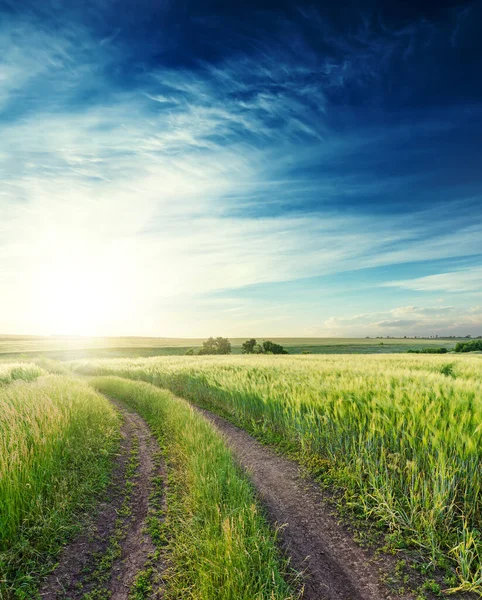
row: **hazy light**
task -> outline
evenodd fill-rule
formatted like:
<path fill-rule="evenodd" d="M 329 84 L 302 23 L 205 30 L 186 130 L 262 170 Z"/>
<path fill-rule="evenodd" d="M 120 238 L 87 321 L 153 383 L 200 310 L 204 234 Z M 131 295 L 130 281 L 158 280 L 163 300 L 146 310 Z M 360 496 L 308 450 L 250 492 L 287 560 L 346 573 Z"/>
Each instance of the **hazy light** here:
<path fill-rule="evenodd" d="M 46 266 L 37 276 L 36 287 L 39 293 L 33 298 L 32 309 L 35 313 L 35 321 L 41 323 L 41 328 L 47 334 L 74 335 L 101 335 L 106 324 L 116 311 L 119 304 L 118 299 L 122 297 L 122 290 L 112 287 L 112 281 L 102 273 L 95 270 L 93 265 L 77 261 L 61 260 L 54 264 Z"/>

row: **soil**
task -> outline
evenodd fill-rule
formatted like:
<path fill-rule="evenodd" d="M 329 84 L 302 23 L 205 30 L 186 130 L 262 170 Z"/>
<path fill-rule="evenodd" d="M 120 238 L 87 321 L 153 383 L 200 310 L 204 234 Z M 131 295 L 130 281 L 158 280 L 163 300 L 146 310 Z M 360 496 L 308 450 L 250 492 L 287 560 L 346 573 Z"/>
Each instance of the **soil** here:
<path fill-rule="evenodd" d="M 154 455 L 159 448 L 146 423 L 140 416 L 132 412 L 128 412 L 117 403 L 116 404 L 123 413 L 126 420 L 130 422 L 134 429 L 139 442 L 139 464 L 135 492 L 132 499 L 131 513 L 127 526 L 127 534 L 122 542 L 122 551 L 120 559 L 113 566 L 113 574 L 110 585 L 111 595 L 111 600 L 128 600 L 130 588 L 136 575 L 145 565 L 149 556 L 153 554 L 155 549 L 146 527 L 146 518 L 148 514 L 149 502 L 149 497 L 152 491 L 152 479 L 155 474 L 155 466 Z"/>
<path fill-rule="evenodd" d="M 407 600 L 414 596 L 391 592 L 379 580 L 379 565 L 371 554 L 355 544 L 352 533 L 337 520 L 333 509 L 327 504 L 319 488 L 301 475 L 299 466 L 292 461 L 276 454 L 269 448 L 264 446 L 244 431 L 217 415 L 205 410 L 199 409 L 224 435 L 237 460 L 248 474 L 256 489 L 262 503 L 266 508 L 269 520 L 278 527 L 283 549 L 295 569 L 303 573 L 304 585 L 303 600 Z"/>
<path fill-rule="evenodd" d="M 156 466 L 155 456 L 159 448 L 146 423 L 138 414 L 129 411 L 121 404 L 112 400 L 122 414 L 124 421 L 121 431 L 122 438 L 120 451 L 117 457 L 112 482 L 94 518 L 87 522 L 82 533 L 66 547 L 60 557 L 58 565 L 45 581 L 40 590 L 40 594 L 43 600 L 80 600 L 98 586 L 98 582 L 88 574 L 94 572 L 98 563 L 108 548 L 109 542 L 115 530 L 118 513 L 123 503 L 124 495 L 126 471 L 133 440 L 137 439 L 139 464 L 135 476 L 135 484 L 130 501 L 130 510 L 123 523 L 124 534 L 120 540 L 121 550 L 119 559 L 114 562 L 106 586 L 107 595 L 113 600 L 128 600 L 129 592 L 136 574 L 144 568 L 155 548 L 145 528 L 145 523 L 149 507 L 149 498 L 153 489 L 152 480 L 154 476 L 164 475 L 163 466 Z"/>

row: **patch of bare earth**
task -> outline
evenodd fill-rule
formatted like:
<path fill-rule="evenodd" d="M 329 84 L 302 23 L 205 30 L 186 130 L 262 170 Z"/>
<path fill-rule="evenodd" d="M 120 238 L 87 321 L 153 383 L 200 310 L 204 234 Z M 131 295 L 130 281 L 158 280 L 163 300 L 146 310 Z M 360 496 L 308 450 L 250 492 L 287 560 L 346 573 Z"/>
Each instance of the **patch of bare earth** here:
<path fill-rule="evenodd" d="M 254 485 L 272 523 L 281 526 L 280 535 L 283 548 L 295 569 L 304 573 L 304 600 L 408 600 L 413 595 L 390 592 L 380 581 L 380 565 L 370 553 L 357 545 L 348 529 L 339 523 L 332 509 L 324 499 L 321 490 L 302 476 L 296 463 L 278 455 L 258 442 L 247 433 L 219 416 L 202 409 L 203 414 L 222 432 L 241 466 L 246 470 Z"/>
<path fill-rule="evenodd" d="M 112 600 L 127 600 L 136 576 L 147 564 L 155 549 L 146 527 L 146 520 L 149 510 L 149 501 L 153 488 L 153 478 L 164 474 L 163 467 L 156 458 L 159 448 L 146 423 L 140 416 L 127 410 L 124 406 L 112 400 L 124 417 L 121 448 L 118 456 L 112 483 L 95 517 L 86 526 L 84 531 L 70 544 L 63 551 L 57 567 L 47 578 L 40 591 L 43 600 L 79 600 L 92 593 L 94 597 L 99 590 L 99 582 L 94 575 L 113 538 L 121 528 L 122 534 L 117 541 L 120 545 L 120 552 L 110 567 L 110 571 L 102 582 L 103 594 Z M 134 485 L 128 502 L 129 508 L 119 527 L 119 513 L 123 507 L 126 494 L 126 474 L 131 450 L 136 445 L 138 449 L 138 465 L 133 479 Z M 158 592 L 155 597 L 160 597 Z"/>

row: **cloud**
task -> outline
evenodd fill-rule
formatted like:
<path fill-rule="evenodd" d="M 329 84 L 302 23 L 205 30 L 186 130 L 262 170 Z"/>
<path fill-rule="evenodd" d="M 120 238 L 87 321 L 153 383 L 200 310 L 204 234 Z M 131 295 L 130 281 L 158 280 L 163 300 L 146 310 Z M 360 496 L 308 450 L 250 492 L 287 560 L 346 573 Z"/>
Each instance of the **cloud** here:
<path fill-rule="evenodd" d="M 325 321 L 322 327 L 318 331 L 318 335 L 333 335 L 345 337 L 356 336 L 383 336 L 390 335 L 394 336 L 459 335 L 466 335 L 471 332 L 479 336 L 482 331 L 482 306 L 467 306 L 455 307 L 441 304 L 440 306 L 419 307 L 415 306 L 400 306 L 384 312 L 367 313 L 345 318 L 331 318 Z"/>
<path fill-rule="evenodd" d="M 444 291 L 452 293 L 457 293 L 478 292 L 482 291 L 482 267 L 475 267 L 473 268 L 443 273 L 422 277 L 397 281 L 390 281 L 383 284 L 386 287 L 392 287 L 418 291 L 435 292 Z"/>
<path fill-rule="evenodd" d="M 398 328 L 396 329 L 411 327 L 419 324 L 419 321 L 406 319 L 406 320 L 401 319 L 397 320 L 385 320 L 375 323 L 376 327 L 383 328 Z"/>
<path fill-rule="evenodd" d="M 425 174 L 389 171 L 380 177 L 358 163 L 368 156 L 381 158 L 380 148 L 401 147 L 409 140 L 450 133 L 457 125 L 437 114 L 427 121 L 424 115 L 407 123 L 342 125 L 338 114 L 346 114 L 347 104 L 334 102 L 339 93 L 377 78 L 376 66 L 383 56 L 389 39 L 393 53 L 406 46 L 413 32 L 385 33 L 381 41 L 368 29 L 344 39 L 328 38 L 335 50 L 322 57 L 301 38 L 295 49 L 280 43 L 258 43 L 251 52 L 232 54 L 214 62 L 198 61 L 195 66 L 136 65 L 123 80 L 127 53 L 119 28 L 99 41 L 90 29 L 76 22 L 53 30 L 29 17 L 8 20 L 0 29 L 0 48 L 3 52 L 0 158 L 2 181 L 0 212 L 1 330 L 48 333 L 53 325 L 44 323 L 40 306 L 48 306 L 65 279 L 76 291 L 106 297 L 114 308 L 104 315 L 99 333 L 165 333 L 181 300 L 186 306 L 184 334 L 198 327 L 197 301 L 203 294 L 209 307 L 217 307 L 211 293 L 263 283 L 268 284 L 370 267 L 470 255 L 480 252 L 482 224 L 472 213 L 448 217 L 455 204 L 394 212 L 386 208 L 393 194 L 420 184 Z M 431 323 L 424 308 L 406 316 L 395 309 L 389 313 L 329 321 L 327 327 L 361 330 L 405 327 Z M 431 278 L 387 283 L 404 289 L 447 289 L 452 273 Z M 296 306 L 269 309 L 278 327 L 297 310 Z M 267 318 L 263 307 L 250 305 L 246 322 L 255 326 Z M 238 303 L 225 309 L 224 327 L 232 327 L 244 305 Z M 466 290 L 475 285 L 476 275 L 465 279 Z M 374 197 L 381 198 L 381 204 L 370 205 Z"/>

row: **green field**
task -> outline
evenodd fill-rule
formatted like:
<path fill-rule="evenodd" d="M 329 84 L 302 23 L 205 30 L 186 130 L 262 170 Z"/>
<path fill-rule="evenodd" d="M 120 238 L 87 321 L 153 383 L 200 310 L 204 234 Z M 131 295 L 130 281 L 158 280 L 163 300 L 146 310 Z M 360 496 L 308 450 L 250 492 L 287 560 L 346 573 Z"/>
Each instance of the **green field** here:
<path fill-rule="evenodd" d="M 299 463 L 326 490 L 358 536 L 378 550 L 399 555 L 398 564 L 410 564 L 402 584 L 413 588 L 416 599 L 482 594 L 482 355 L 435 355 L 401 354 L 324 356 L 172 356 L 106 359 L 92 358 L 61 363 L 44 358 L 11 362 L 4 358 L 0 368 L 0 600 L 37 598 L 43 578 L 54 568 L 62 547 L 70 542 L 110 485 L 112 469 L 121 456 L 119 446 L 123 417 L 108 399 L 115 398 L 144 419 L 157 443 L 158 459 L 166 464 L 160 477 L 152 473 L 150 502 L 144 523 L 155 549 L 146 564 L 141 564 L 130 594 L 136 600 L 151 598 L 157 584 L 166 598 L 180 597 L 201 600 L 285 600 L 299 598 L 299 581 L 278 549 L 277 532 L 267 521 L 255 488 L 226 445 L 226 440 L 189 403 L 212 410 Z M 134 453 L 128 464 L 123 505 L 108 545 L 94 560 L 95 568 L 87 569 L 85 595 L 76 588 L 74 600 L 103 600 L 112 597 L 112 571 L 125 551 L 140 459 Z M 155 578 L 155 566 L 163 565 L 164 576 Z"/>
<path fill-rule="evenodd" d="M 83 382 L 76 379 L 47 374 L 34 366 L 25 365 L 22 373 L 17 366 L 11 369 L 16 376 L 12 383 L 0 385 L 0 598 L 34 598 L 37 580 L 54 566 L 56 555 L 64 544 L 78 529 L 78 517 L 93 506 L 97 496 L 106 485 L 110 474 L 112 456 L 118 446 L 118 419 L 109 402 Z"/>
<path fill-rule="evenodd" d="M 189 598 L 200 600 L 293 600 L 297 597 L 291 570 L 276 545 L 276 533 L 268 524 L 247 476 L 239 469 L 220 434 L 184 400 L 152 386 L 114 378 L 100 378 L 90 383 L 68 373 L 62 365 L 42 359 L 43 368 L 31 362 L 0 364 L 0 600 L 34 600 L 51 591 L 44 580 L 60 563 L 63 570 L 60 597 L 87 600 L 107 600 L 113 596 L 118 575 L 132 563 L 129 534 L 148 532 L 153 549 L 130 580 L 129 600 L 142 600 L 161 597 L 168 599 Z M 115 397 L 144 418 L 158 442 L 152 469 L 165 462 L 165 472 L 150 471 L 148 505 L 142 515 L 141 529 L 136 530 L 132 515 L 136 508 L 140 463 L 151 459 L 140 452 L 140 437 L 127 438 L 120 428 L 124 419 L 108 399 Z M 78 548 L 87 548 L 87 561 L 78 572 L 75 554 L 66 564 L 74 570 L 66 573 L 60 552 L 84 532 L 89 532 Z M 102 501 L 104 512 L 111 502 L 114 507 L 96 524 L 94 517 Z M 123 474 L 111 489 L 114 467 Z M 103 533 L 109 513 L 112 527 Z M 119 449 L 121 437 L 128 446 Z M 51 375 L 46 369 L 60 373 Z M 142 536 L 135 545 L 142 545 Z"/>
<path fill-rule="evenodd" d="M 430 568 L 441 566 L 448 571 L 447 588 L 482 592 L 482 503 L 481 499 L 482 421 L 482 357 L 387 355 L 383 356 L 263 357 L 194 357 L 78 362 L 74 366 L 78 373 L 112 375 L 150 382 L 227 416 L 268 443 L 277 444 L 314 470 L 318 476 L 341 489 L 359 517 L 381 523 L 395 547 L 406 547 L 419 554 Z"/>
<path fill-rule="evenodd" d="M 190 348 L 200 348 L 204 339 L 198 338 L 112 337 L 104 338 L 74 337 L 8 336 L 0 336 L 0 357 L 13 358 L 24 355 L 28 357 L 43 356 L 59 360 L 72 360 L 91 357 L 107 358 L 124 357 L 144 357 L 170 355 L 183 355 Z M 419 338 L 415 339 L 399 338 L 382 339 L 350 338 L 266 338 L 284 346 L 290 354 L 300 354 L 304 352 L 315 354 L 392 353 L 405 352 L 409 349 L 415 349 L 423 347 L 445 347 L 451 351 L 458 341 L 465 341 L 465 338 Z M 230 338 L 233 354 L 241 354 L 241 344 L 248 338 Z"/>

